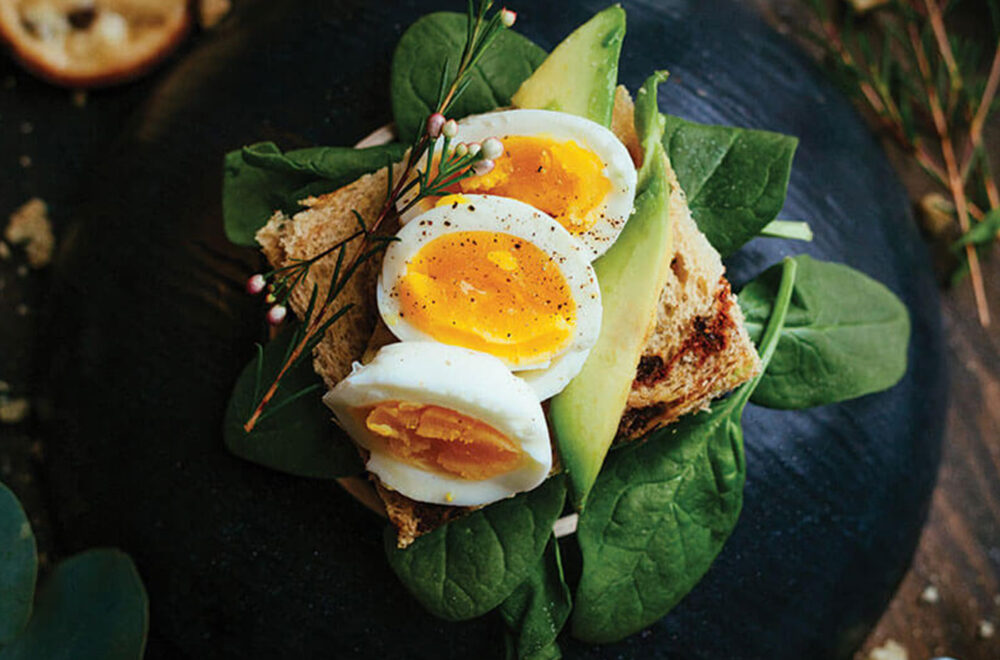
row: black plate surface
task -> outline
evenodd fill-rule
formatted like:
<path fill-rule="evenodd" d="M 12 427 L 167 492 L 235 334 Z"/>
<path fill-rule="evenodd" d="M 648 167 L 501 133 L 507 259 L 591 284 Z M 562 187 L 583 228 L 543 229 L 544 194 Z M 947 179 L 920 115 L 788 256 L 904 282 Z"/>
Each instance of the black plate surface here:
<path fill-rule="evenodd" d="M 405 26 L 427 10 L 465 6 L 441 1 L 386 3 L 301 1 L 247 5 L 219 33 L 188 54 L 156 86 L 123 138 L 95 171 L 67 239 L 48 324 L 53 354 L 50 389 L 59 413 L 49 429 L 50 490 L 64 547 L 119 545 L 134 555 L 152 598 L 151 658 L 498 657 L 503 646 L 496 619 L 450 625 L 427 616 L 396 582 L 382 557 L 381 523 L 330 482 L 297 479 L 244 463 L 225 452 L 219 432 L 229 387 L 263 332 L 261 308 L 241 291 L 245 277 L 260 265 L 256 253 L 227 245 L 220 228 L 221 155 L 240 144 L 271 138 L 287 148 L 313 144 L 350 144 L 389 119 L 388 74 L 392 49 Z M 620 645 L 595 649 L 566 643 L 568 657 L 705 658 L 816 658 L 848 656 L 877 618 L 906 568 L 925 515 L 938 459 L 945 391 L 936 289 L 905 197 L 882 152 L 852 108 L 801 53 L 733 1 L 626 2 L 629 22 L 620 78 L 634 90 L 652 69 L 667 67 L 674 76 L 660 94 L 662 109 L 695 120 L 778 130 L 801 137 L 784 217 L 809 220 L 817 236 L 812 244 L 757 239 L 728 263 L 735 288 L 782 256 L 799 252 L 848 263 L 887 284 L 909 304 L 913 320 L 910 371 L 897 388 L 851 402 L 792 414 L 751 407 L 745 416 L 748 474 L 744 515 L 722 555 L 695 591 L 663 621 Z M 606 3 L 602 1 L 522 3 L 518 27 L 547 49 Z"/>

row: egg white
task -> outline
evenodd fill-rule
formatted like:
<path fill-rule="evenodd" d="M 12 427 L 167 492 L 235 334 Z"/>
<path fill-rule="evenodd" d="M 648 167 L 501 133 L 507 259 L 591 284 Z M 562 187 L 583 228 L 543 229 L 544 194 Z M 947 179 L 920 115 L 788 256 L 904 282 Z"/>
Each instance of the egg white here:
<path fill-rule="evenodd" d="M 540 403 L 530 387 L 511 373 L 498 359 L 482 353 L 434 342 L 402 342 L 384 346 L 367 366 L 355 363 L 352 373 L 326 394 L 323 399 L 343 429 L 361 446 L 370 452 L 366 467 L 386 486 L 414 500 L 442 505 L 465 506 L 484 505 L 536 487 L 543 482 L 551 469 L 552 453 L 548 430 Z M 471 480 L 423 470 L 377 450 L 378 443 L 354 410 L 386 401 L 402 401 L 447 408 L 482 421 L 520 444 L 527 457 L 522 466 L 505 474 L 482 480 Z"/>
<path fill-rule="evenodd" d="M 628 150 L 612 131 L 597 123 L 579 116 L 547 110 L 515 109 L 470 116 L 458 122 L 458 132 L 452 144 L 460 142 L 475 143 L 490 137 L 501 139 L 510 136 L 538 136 L 560 141 L 573 140 L 581 147 L 595 154 L 604 165 L 603 173 L 611 183 L 612 188 L 603 201 L 591 212 L 596 217 L 592 228 L 579 234 L 571 234 L 585 249 L 591 261 L 603 254 L 615 241 L 632 213 L 637 179 L 637 173 Z M 429 208 L 429 203 L 422 201 L 405 213 L 401 220 L 404 224 Z M 435 143 L 438 154 L 443 147 L 443 137 Z M 412 194 L 402 200 L 404 204 L 412 200 Z"/>
<path fill-rule="evenodd" d="M 595 273 L 584 252 L 564 227 L 551 217 L 520 201 L 501 197 L 480 195 L 462 195 L 464 202 L 434 207 L 403 227 L 386 251 L 377 288 L 377 304 L 383 320 L 394 335 L 404 341 L 437 341 L 434 337 L 413 326 L 407 319 L 401 316 L 396 284 L 406 272 L 407 264 L 425 244 L 451 232 L 478 231 L 500 232 L 518 237 L 542 250 L 556 263 L 565 278 L 576 306 L 576 324 L 569 345 L 550 359 L 522 365 L 506 364 L 533 387 L 540 401 L 549 398 L 562 390 L 581 369 L 600 332 L 602 313 L 600 290 Z"/>

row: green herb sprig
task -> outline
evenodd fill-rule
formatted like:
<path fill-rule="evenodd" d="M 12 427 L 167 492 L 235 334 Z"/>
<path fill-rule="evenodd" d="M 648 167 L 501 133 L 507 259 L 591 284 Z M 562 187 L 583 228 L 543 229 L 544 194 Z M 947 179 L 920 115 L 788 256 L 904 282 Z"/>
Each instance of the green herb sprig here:
<path fill-rule="evenodd" d="M 357 210 L 352 211 L 358 224 L 357 231 L 309 259 L 298 260 L 284 267 L 252 276 L 247 283 L 247 291 L 255 295 L 268 289 L 267 300 L 272 305 L 267 314 L 267 321 L 273 325 L 281 324 L 287 314 L 286 304 L 290 295 L 307 277 L 312 267 L 320 260 L 336 253 L 336 262 L 324 299 L 319 300 L 319 288 L 315 284 L 301 324 L 295 330 L 282 365 L 272 382 L 264 389 L 259 369 L 255 391 L 261 392 L 259 400 L 243 426 L 245 433 L 251 433 L 268 413 L 292 402 L 312 391 L 295 391 L 278 403 L 274 399 L 284 375 L 319 344 L 328 328 L 350 311 L 351 304 L 336 305 L 338 297 L 361 266 L 384 250 L 395 238 L 379 231 L 389 222 L 397 218 L 427 196 L 440 194 L 448 187 L 469 176 L 485 174 L 493 168 L 493 160 L 502 154 L 503 146 L 497 139 L 487 139 L 481 144 L 452 144 L 458 128 L 456 122 L 444 116 L 471 83 L 470 72 L 499 33 L 515 24 L 516 14 L 506 8 L 491 14 L 492 0 L 481 0 L 477 8 L 469 1 L 465 46 L 453 76 L 449 61 L 443 68 L 435 110 L 426 119 L 423 130 L 414 140 L 399 176 L 393 185 L 393 166 L 388 164 L 386 198 L 378 214 L 369 225 Z M 443 137 L 439 164 L 434 168 L 435 144 Z M 348 245 L 357 239 L 362 241 L 348 258 Z M 421 159 L 427 157 L 423 170 L 417 169 Z"/>
<path fill-rule="evenodd" d="M 945 14 L 957 3 L 935 0 L 895 0 L 876 10 L 871 19 L 878 22 L 879 29 L 870 34 L 862 29 L 865 18 L 848 7 L 835 12 L 826 0 L 810 0 L 819 25 L 808 35 L 822 48 L 845 88 L 868 108 L 882 129 L 915 159 L 924 172 L 949 195 L 964 239 L 957 246 L 965 255 L 959 272 L 969 272 L 981 325 L 990 325 L 990 314 L 980 266 L 981 251 L 995 244 L 1000 232 L 983 232 L 979 226 L 1000 214 L 1000 193 L 983 137 L 983 127 L 995 106 L 1000 77 L 1000 5 L 991 3 L 993 27 L 997 40 L 987 73 L 983 73 L 985 61 L 979 45 L 959 38 L 949 32 Z"/>

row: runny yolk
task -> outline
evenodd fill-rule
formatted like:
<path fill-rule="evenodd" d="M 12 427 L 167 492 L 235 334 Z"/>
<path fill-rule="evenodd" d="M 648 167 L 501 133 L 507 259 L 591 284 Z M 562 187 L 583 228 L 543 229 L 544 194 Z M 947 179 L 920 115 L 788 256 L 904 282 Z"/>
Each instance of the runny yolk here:
<path fill-rule="evenodd" d="M 542 365 L 563 350 L 571 341 L 576 322 L 576 305 L 569 286 L 559 267 L 543 250 L 521 238 L 506 233 L 486 231 L 460 231 L 443 235 L 428 242 L 409 261 L 396 286 L 401 318 L 437 341 L 495 355 L 511 367 Z"/>
<path fill-rule="evenodd" d="M 466 178 L 457 185 L 461 192 L 496 195 L 520 200 L 552 216 L 572 233 L 585 233 L 598 219 L 600 205 L 612 188 L 611 182 L 603 172 L 604 166 L 599 156 L 570 140 L 562 142 L 539 136 L 509 136 L 501 140 L 505 151 L 495 162 L 494 168 L 485 175 Z"/>
<path fill-rule="evenodd" d="M 481 480 L 509 472 L 521 463 L 524 454 L 516 443 L 486 423 L 448 408 L 397 401 L 384 401 L 360 412 L 365 415 L 365 426 L 384 444 L 383 449 L 403 462 L 431 471 L 442 472 L 470 480 Z"/>

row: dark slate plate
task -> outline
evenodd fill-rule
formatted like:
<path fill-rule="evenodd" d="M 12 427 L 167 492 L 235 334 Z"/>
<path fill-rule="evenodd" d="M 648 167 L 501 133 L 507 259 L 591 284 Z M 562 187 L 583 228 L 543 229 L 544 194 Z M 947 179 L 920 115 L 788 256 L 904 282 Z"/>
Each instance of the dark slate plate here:
<path fill-rule="evenodd" d="M 405 25 L 443 2 L 337 3 L 307 0 L 245 7 L 221 32 L 188 55 L 160 82 L 111 156 L 100 163 L 60 264 L 49 329 L 52 347 L 51 390 L 59 414 L 50 427 L 50 487 L 65 550 L 115 543 L 133 554 L 152 594 L 152 658 L 395 657 L 497 657 L 502 646 L 496 619 L 451 625 L 431 618 L 398 585 L 382 558 L 380 522 L 330 482 L 297 479 L 247 464 L 225 453 L 219 432 L 229 387 L 263 332 L 259 304 L 242 293 L 243 279 L 259 265 L 255 253 L 227 245 L 221 233 L 219 190 L 222 154 L 244 143 L 271 138 L 287 148 L 316 143 L 350 144 L 389 119 L 388 74 L 392 49 Z M 748 473 L 744 514 L 730 542 L 700 586 L 662 622 L 617 646 L 588 649 L 567 641 L 568 657 L 707 658 L 816 658 L 848 656 L 876 620 L 909 562 L 927 507 L 938 458 L 945 393 L 936 289 L 903 193 L 879 148 L 858 117 L 806 58 L 735 2 L 626 2 L 630 20 L 620 78 L 634 89 L 651 70 L 668 66 L 674 77 L 660 94 L 663 109 L 692 119 L 780 130 L 802 138 L 784 216 L 809 220 L 818 236 L 812 244 L 756 240 L 729 263 L 736 286 L 785 254 L 803 252 L 848 263 L 884 282 L 907 302 L 914 318 L 910 371 L 890 392 L 806 412 L 786 413 L 751 407 L 745 415 Z M 518 27 L 548 48 L 605 2 L 522 3 Z"/>

